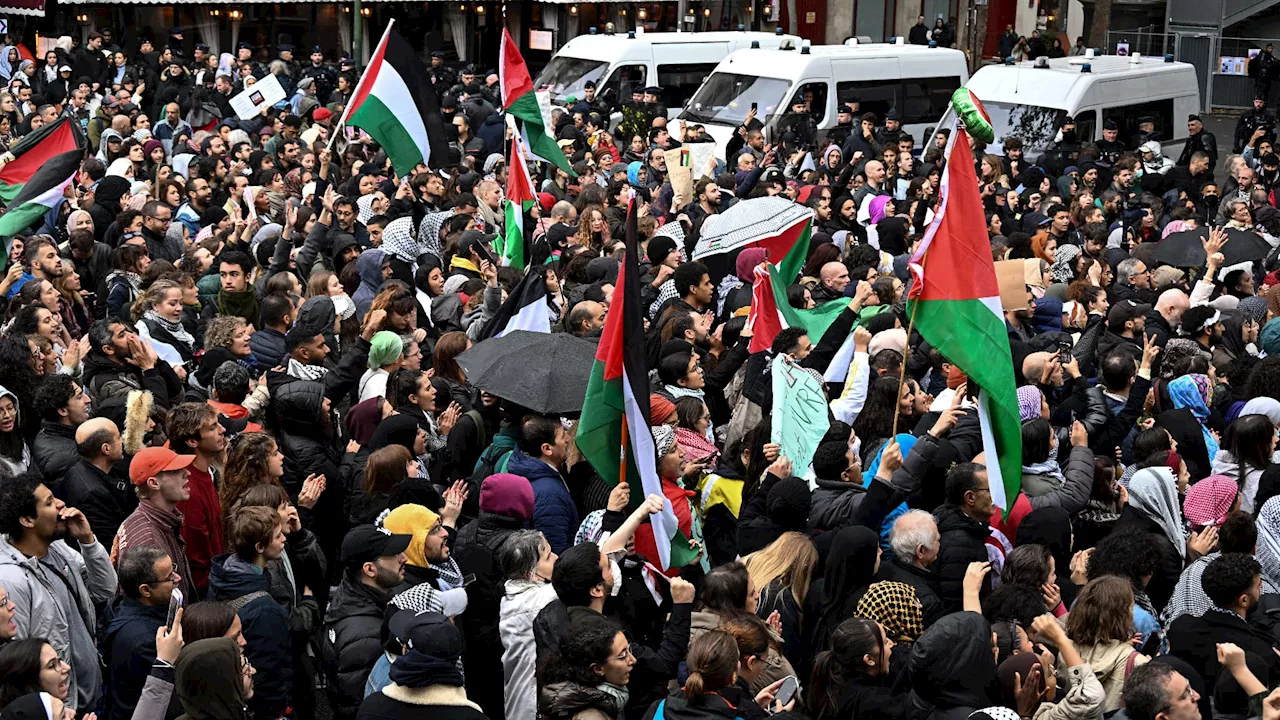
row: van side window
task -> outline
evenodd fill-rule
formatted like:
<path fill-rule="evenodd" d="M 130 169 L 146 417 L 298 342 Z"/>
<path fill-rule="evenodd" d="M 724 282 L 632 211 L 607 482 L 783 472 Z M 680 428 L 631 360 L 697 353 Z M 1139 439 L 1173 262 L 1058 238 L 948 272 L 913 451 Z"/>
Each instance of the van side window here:
<path fill-rule="evenodd" d="M 904 123 L 923 123 L 937 121 L 949 105 L 952 93 L 961 86 L 960 79 L 957 75 L 952 77 L 914 78 L 904 80 L 901 86 L 905 95 L 903 103 L 900 107 Z"/>
<path fill-rule="evenodd" d="M 859 113 L 871 112 L 875 113 L 878 119 L 882 120 L 889 109 L 898 105 L 898 86 L 897 81 L 878 80 L 879 81 L 846 81 L 837 83 L 837 96 L 838 104 L 843 105 L 856 100 L 860 102 Z"/>
<path fill-rule="evenodd" d="M 1098 137 L 1097 132 L 1097 113 L 1093 110 L 1089 110 L 1078 113 L 1075 117 L 1077 128 L 1077 135 L 1078 141 L 1082 144 L 1088 143 L 1093 141 Z"/>
<path fill-rule="evenodd" d="M 716 68 L 717 62 L 707 63 L 668 65 L 659 65 L 657 69 L 658 85 L 661 89 L 660 102 L 669 108 L 679 108 L 684 102 L 692 97 L 705 78 Z"/>
<path fill-rule="evenodd" d="M 826 83 L 821 82 L 805 83 L 796 91 L 791 100 L 791 104 L 801 100 L 808 102 L 810 116 L 814 122 L 820 125 L 825 117 L 827 106 L 828 89 Z M 790 111 L 790 105 L 786 108 Z"/>
<path fill-rule="evenodd" d="M 1162 139 L 1169 140 L 1176 136 L 1173 112 L 1173 98 L 1103 109 L 1104 122 L 1112 119 L 1117 123 L 1119 130 L 1118 140 L 1129 147 L 1134 147 L 1140 133 L 1139 124 L 1143 118 L 1149 118 L 1154 124 L 1154 128 Z"/>
<path fill-rule="evenodd" d="M 600 94 L 604 93 L 605 89 L 611 89 L 614 95 L 607 100 L 616 108 L 622 103 L 630 101 L 633 92 L 642 92 L 646 86 L 647 74 L 647 67 L 641 64 L 618 66 L 609 78 L 604 87 L 600 89 Z"/>

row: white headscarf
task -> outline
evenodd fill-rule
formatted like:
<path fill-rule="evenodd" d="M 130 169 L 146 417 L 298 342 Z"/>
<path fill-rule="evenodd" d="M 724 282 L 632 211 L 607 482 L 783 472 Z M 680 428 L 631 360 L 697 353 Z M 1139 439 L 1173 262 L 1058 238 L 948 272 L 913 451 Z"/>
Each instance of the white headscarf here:
<path fill-rule="evenodd" d="M 1176 487 L 1176 480 L 1168 467 L 1156 466 L 1143 469 L 1135 473 L 1128 485 L 1130 505 L 1161 527 L 1161 529 L 1178 553 L 1180 558 L 1185 558 L 1185 539 L 1182 517 Z"/>
<path fill-rule="evenodd" d="M 1247 402 L 1241 411 L 1239 416 L 1254 415 L 1265 415 L 1276 426 L 1280 426 L 1280 400 L 1265 396 L 1254 398 Z"/>

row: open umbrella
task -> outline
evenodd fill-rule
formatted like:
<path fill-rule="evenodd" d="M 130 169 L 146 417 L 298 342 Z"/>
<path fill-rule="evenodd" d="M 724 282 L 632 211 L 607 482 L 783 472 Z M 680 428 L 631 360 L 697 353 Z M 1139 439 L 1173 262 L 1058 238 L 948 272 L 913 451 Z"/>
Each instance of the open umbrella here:
<path fill-rule="evenodd" d="M 484 391 L 536 412 L 547 414 L 574 413 L 581 411 L 597 348 L 596 343 L 565 333 L 541 333 L 518 330 L 499 337 L 478 343 L 457 357 L 457 362 L 466 371 L 469 382 Z"/>
<path fill-rule="evenodd" d="M 693 252 L 693 259 L 697 260 L 707 256 L 730 252 L 743 247 L 754 246 L 776 238 L 799 223 L 812 219 L 813 213 L 812 209 L 781 196 L 755 198 L 739 201 L 725 212 L 708 216 L 702 226 L 700 236 Z M 784 254 L 790 246 L 778 249 Z M 781 259 L 780 255 L 771 260 L 775 262 Z"/>
<path fill-rule="evenodd" d="M 1202 243 L 1208 236 L 1208 230 L 1204 227 L 1172 233 L 1159 242 L 1153 255 L 1155 261 L 1182 268 L 1202 267 L 1206 261 L 1206 256 Z M 1229 266 L 1248 261 L 1257 261 L 1263 259 L 1273 248 L 1256 232 L 1231 228 L 1225 228 L 1227 241 L 1222 250 L 1224 258 L 1223 266 Z"/>

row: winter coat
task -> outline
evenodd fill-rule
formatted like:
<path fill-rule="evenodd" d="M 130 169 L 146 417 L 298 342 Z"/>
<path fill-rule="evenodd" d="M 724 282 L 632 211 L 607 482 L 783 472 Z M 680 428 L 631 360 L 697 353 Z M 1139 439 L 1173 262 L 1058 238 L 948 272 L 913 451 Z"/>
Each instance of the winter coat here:
<path fill-rule="evenodd" d="M 526 580 L 511 580 L 506 583 L 506 593 L 501 602 L 499 621 L 499 631 L 504 650 L 502 658 L 504 677 L 506 720 L 535 720 L 537 713 L 536 685 L 535 678 L 537 653 L 532 624 L 543 607 L 556 598 L 555 588 L 549 583 L 536 584 Z"/>
<path fill-rule="evenodd" d="M 1065 673 L 1059 672 L 1060 677 L 1065 677 L 1065 686 L 1059 679 L 1059 690 L 1065 689 L 1065 696 L 1057 702 L 1043 702 L 1034 713 L 1032 720 L 1075 720 L 1079 718 L 1096 718 L 1101 716 L 1105 693 L 1101 684 L 1088 664 L 1083 664 L 1066 668 Z"/>
<path fill-rule="evenodd" d="M 940 590 L 940 578 L 935 572 L 927 568 L 919 568 L 897 557 L 883 557 L 877 576 L 877 581 L 893 581 L 909 585 L 913 588 L 922 607 L 923 624 L 926 629 L 943 616 L 945 612 Z"/>
<path fill-rule="evenodd" d="M 285 458 L 282 483 L 292 496 L 298 494 L 307 476 L 323 474 L 327 478 L 338 479 L 342 456 L 332 439 L 328 437 L 325 427 L 323 404 L 325 397 L 325 383 L 292 379 L 279 373 L 269 373 L 269 386 L 272 399 L 271 408 L 278 422 L 279 432 L 276 437 Z M 314 509 L 316 522 L 313 526 L 324 547 L 335 547 L 346 528 L 342 522 L 343 490 L 339 482 L 330 482 Z M 288 378 L 284 382 L 272 387 L 272 376 Z M 327 381 L 337 370 L 325 375 Z M 330 543 L 336 535 L 338 541 Z"/>
<path fill-rule="evenodd" d="M 291 656 L 290 616 L 271 596 L 271 580 L 265 572 L 231 554 L 213 558 L 209 578 L 209 599 L 229 603 L 237 612 L 242 624 L 246 657 L 258 671 L 260 677 L 255 676 L 253 697 L 249 701 L 249 706 L 257 718 L 278 718 L 291 703 L 293 672 Z"/>
<path fill-rule="evenodd" d="M 827 480 L 816 478 L 817 487 L 812 494 L 811 508 L 809 518 L 809 529 L 830 532 L 854 524 L 854 517 L 861 502 L 866 494 L 866 489 L 860 483 L 841 480 Z"/>
<path fill-rule="evenodd" d="M 989 560 L 985 543 L 990 531 L 989 522 L 976 520 L 967 515 L 957 506 L 947 503 L 937 508 L 934 513 L 940 536 L 940 551 L 934 566 L 938 574 L 940 593 L 945 611 L 949 613 L 961 610 L 963 598 L 963 579 L 970 562 L 985 562 Z M 991 589 L 989 575 L 983 585 L 984 594 Z"/>
<path fill-rule="evenodd" d="M 41 429 L 32 443 L 32 452 L 36 467 L 44 477 L 48 486 L 58 494 L 62 492 L 63 479 L 67 471 L 80 460 L 74 437 L 75 433 L 75 426 L 43 420 L 41 424 Z"/>
<path fill-rule="evenodd" d="M 834 720 L 906 720 L 909 716 L 910 706 L 908 693 L 900 690 L 896 692 L 891 677 L 871 677 L 861 673 L 850 673 L 847 683 L 839 692 Z"/>
<path fill-rule="evenodd" d="M 646 713 L 643 720 L 734 720 L 743 716 L 738 708 L 719 694 L 706 693 L 692 700 L 686 698 L 682 688 L 665 699 L 655 703 Z M 661 718 L 657 713 L 660 706 L 662 711 Z"/>
<path fill-rule="evenodd" d="M 70 548 L 64 539 L 53 542 L 44 560 L 27 556 L 12 546 L 7 538 L 0 539 L 0 583 L 15 606 L 14 619 L 19 637 L 38 637 L 46 639 L 62 658 L 73 665 L 73 671 L 69 679 L 68 702 L 79 708 L 95 707 L 99 697 L 101 678 L 93 635 L 98 627 L 95 608 L 104 604 L 115 595 L 119 580 L 101 541 L 79 546 L 79 552 Z M 69 588 L 75 601 L 72 607 L 63 607 L 54 591 L 54 583 L 63 584 L 59 593 Z M 81 679 L 87 680 L 87 686 L 82 686 Z"/>
<path fill-rule="evenodd" d="M 354 582 L 344 577 L 331 598 L 326 614 L 322 653 L 329 682 L 328 694 L 336 718 L 355 718 L 364 696 L 365 680 L 382 652 L 380 637 L 385 609 L 390 598 L 387 594 L 366 585 Z"/>
<path fill-rule="evenodd" d="M 1041 487 L 1044 492 L 1033 497 L 1024 489 L 1032 508 L 1058 507 L 1070 514 L 1075 514 L 1085 507 L 1092 491 L 1094 476 L 1094 453 L 1087 447 L 1072 447 L 1066 464 L 1063 469 L 1064 483 L 1059 485 L 1056 478 L 1051 478 L 1053 487 Z"/>
<path fill-rule="evenodd" d="M 1184 660 L 1199 672 L 1207 684 L 1215 684 L 1220 673 L 1216 650 L 1216 643 L 1232 643 L 1264 660 L 1271 675 L 1280 674 L 1280 658 L 1274 650 L 1278 643 L 1270 634 L 1251 625 L 1243 618 L 1233 613 L 1211 608 L 1201 616 L 1183 615 L 1168 625 L 1169 650 L 1171 654 Z"/>
<path fill-rule="evenodd" d="M 912 689 L 910 697 L 910 714 L 916 720 L 965 720 L 974 710 L 990 706 L 995 695 L 990 691 L 996 678 L 996 666 L 991 651 L 991 628 L 981 615 L 971 612 L 958 612 L 943 618 L 928 630 L 911 646 L 907 669 Z"/>
<path fill-rule="evenodd" d="M 1121 698 L 1124 682 L 1133 667 L 1149 662 L 1150 658 L 1137 652 L 1127 641 L 1112 640 L 1096 645 L 1080 645 L 1076 647 L 1085 662 L 1093 671 L 1096 678 L 1102 685 L 1104 697 L 1102 707 L 1103 713 L 1109 713 L 1121 707 Z"/>
<path fill-rule="evenodd" d="M 774 682 L 796 673 L 789 659 L 778 652 L 772 643 L 765 660 L 766 666 L 754 683 L 751 684 L 751 688 L 755 693 Z M 723 622 L 721 616 L 712 612 L 699 611 L 691 613 L 689 643 L 690 647 L 697 638 L 707 631 L 720 628 Z M 781 639 L 773 636 L 774 641 Z"/>
<path fill-rule="evenodd" d="M 445 685 L 432 685 L 421 688 L 408 688 L 392 683 L 361 701 L 356 717 L 360 720 L 416 720 L 427 716 L 434 720 L 486 720 L 486 716 L 477 704 L 469 700 L 463 688 Z"/>
<path fill-rule="evenodd" d="M 135 600 L 120 595 L 113 598 L 106 611 L 106 626 L 100 645 L 103 662 L 106 668 L 103 720 L 129 720 L 142 694 L 144 685 L 156 656 L 155 638 L 157 629 L 166 623 L 168 605 L 146 606 Z"/>
<path fill-rule="evenodd" d="M 538 717 L 543 720 L 617 720 L 617 714 L 611 697 L 597 688 L 570 681 L 563 681 L 539 687 L 538 708 Z"/>
<path fill-rule="evenodd" d="M 533 488 L 535 498 L 533 527 L 544 534 L 553 552 L 559 554 L 574 544 L 574 536 L 578 529 L 580 522 L 578 511 L 563 476 L 555 469 L 540 459 L 530 457 L 518 448 L 512 452 L 508 465 L 508 472 L 524 477 L 529 480 Z"/>
<path fill-rule="evenodd" d="M 130 720 L 166 720 L 171 702 L 174 698 L 174 668 L 163 666 L 156 666 L 151 669 L 144 683 Z"/>
<path fill-rule="evenodd" d="M 138 499 L 130 482 L 105 473 L 83 458 L 67 471 L 63 480 L 61 497 L 68 506 L 76 508 L 84 514 L 96 536 L 107 538 L 115 536 L 120 526 L 138 505 Z"/>
<path fill-rule="evenodd" d="M 158 362 L 153 369 L 144 371 L 131 364 L 116 363 L 99 351 L 92 349 L 83 362 L 82 376 L 83 386 L 90 397 L 95 408 L 100 408 L 111 400 L 123 403 L 129 392 L 135 390 L 149 390 L 152 394 L 154 404 L 164 410 L 182 401 L 182 385 L 167 362 Z"/>
<path fill-rule="evenodd" d="M 271 368 L 282 364 L 287 353 L 284 334 L 277 330 L 270 328 L 264 328 L 251 333 L 249 340 L 250 348 L 254 356 L 258 359 L 259 367 Z"/>
<path fill-rule="evenodd" d="M 526 523 L 514 518 L 482 512 L 478 518 L 462 528 L 455 539 L 451 554 L 463 575 L 474 574 L 477 580 L 466 587 L 469 611 L 455 620 L 463 630 L 467 640 L 462 657 L 468 695 L 477 699 L 491 718 L 500 718 L 503 710 L 502 659 L 503 649 L 498 630 L 499 610 L 504 590 L 501 568 L 497 560 L 497 550 L 510 534 L 524 527 Z"/>

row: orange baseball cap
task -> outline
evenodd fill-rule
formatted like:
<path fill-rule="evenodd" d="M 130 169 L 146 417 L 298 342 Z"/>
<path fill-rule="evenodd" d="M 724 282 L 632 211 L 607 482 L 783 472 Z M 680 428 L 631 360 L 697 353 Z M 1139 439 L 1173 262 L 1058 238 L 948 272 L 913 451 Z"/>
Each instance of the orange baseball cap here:
<path fill-rule="evenodd" d="M 182 469 L 188 467 L 195 459 L 195 455 L 180 455 L 165 447 L 151 447 L 141 450 L 131 461 L 129 471 L 130 480 L 137 486 L 144 484 L 149 479 L 160 473 Z"/>

